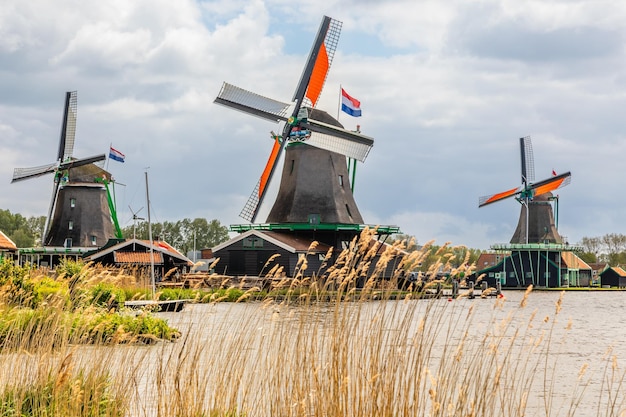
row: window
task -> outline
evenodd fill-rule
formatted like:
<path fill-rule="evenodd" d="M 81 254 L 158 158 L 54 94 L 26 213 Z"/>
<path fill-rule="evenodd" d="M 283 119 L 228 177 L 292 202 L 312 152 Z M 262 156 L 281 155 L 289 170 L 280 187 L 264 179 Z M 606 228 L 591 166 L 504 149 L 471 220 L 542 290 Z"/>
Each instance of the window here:
<path fill-rule="evenodd" d="M 97 237 L 94 235 L 92 235 L 91 238 L 91 244 L 95 246 L 97 245 Z"/>
<path fill-rule="evenodd" d="M 338 176 L 339 184 L 342 188 L 344 184 L 343 183 L 343 176 L 341 175 Z"/>
<path fill-rule="evenodd" d="M 70 238 L 66 238 L 64 242 L 64 247 L 67 248 L 71 248 L 72 246 L 72 239 Z"/>
<path fill-rule="evenodd" d="M 68 224 L 68 228 L 69 230 L 73 230 L 73 222 L 71 219 Z"/>
<path fill-rule="evenodd" d="M 494 276 L 494 272 L 489 272 L 488 275 L 489 278 L 493 278 Z"/>
<path fill-rule="evenodd" d="M 349 206 L 346 203 L 346 208 L 348 216 L 351 218 L 352 218 L 352 217 Z"/>
<path fill-rule="evenodd" d="M 260 238 L 255 236 L 251 236 L 242 240 L 242 244 L 244 248 L 259 248 L 263 247 L 263 240 Z"/>
<path fill-rule="evenodd" d="M 509 273 L 509 277 L 511 278 L 515 278 L 515 272 L 511 271 Z"/>
<path fill-rule="evenodd" d="M 311 224 L 320 224 L 321 220 L 321 215 L 319 214 L 309 214 L 308 217 L 308 223 Z"/>
<path fill-rule="evenodd" d="M 70 198 L 70 207 L 73 208 L 76 206 L 76 199 L 74 198 Z"/>

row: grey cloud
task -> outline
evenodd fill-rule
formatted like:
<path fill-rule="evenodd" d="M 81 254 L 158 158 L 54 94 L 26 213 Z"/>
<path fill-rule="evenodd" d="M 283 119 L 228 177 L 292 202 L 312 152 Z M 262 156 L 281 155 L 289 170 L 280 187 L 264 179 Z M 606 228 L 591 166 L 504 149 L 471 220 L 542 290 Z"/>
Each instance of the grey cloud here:
<path fill-rule="evenodd" d="M 459 25 L 452 31 L 450 36 L 454 39 L 453 43 L 466 52 L 479 57 L 537 62 L 545 62 L 567 60 L 582 60 L 606 57 L 620 52 L 623 42 L 623 37 L 618 31 L 593 27 L 577 27 L 552 29 L 538 28 L 532 28 L 516 21 L 508 21 L 493 26 Z"/>

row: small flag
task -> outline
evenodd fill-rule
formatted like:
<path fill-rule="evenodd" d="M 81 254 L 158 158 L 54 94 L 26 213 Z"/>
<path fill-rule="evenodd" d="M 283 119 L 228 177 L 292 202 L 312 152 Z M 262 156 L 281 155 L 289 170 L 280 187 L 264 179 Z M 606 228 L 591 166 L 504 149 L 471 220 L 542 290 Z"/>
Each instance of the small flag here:
<path fill-rule="evenodd" d="M 109 159 L 112 159 L 123 163 L 125 158 L 125 155 L 112 147 L 110 147 Z"/>
<path fill-rule="evenodd" d="M 360 101 L 352 97 L 342 88 L 341 90 L 342 98 L 341 110 L 345 112 L 354 117 L 361 117 Z"/>
<path fill-rule="evenodd" d="M 557 176 L 557 174 L 555 170 L 553 168 L 552 173 L 552 175 L 555 176 Z"/>

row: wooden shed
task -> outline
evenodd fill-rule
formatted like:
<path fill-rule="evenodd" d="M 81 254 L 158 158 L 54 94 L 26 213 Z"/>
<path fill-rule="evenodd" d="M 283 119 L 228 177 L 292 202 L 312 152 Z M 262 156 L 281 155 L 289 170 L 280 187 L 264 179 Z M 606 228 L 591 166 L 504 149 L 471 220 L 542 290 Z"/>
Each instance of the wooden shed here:
<path fill-rule="evenodd" d="M 602 286 L 606 286 L 623 288 L 626 287 L 626 271 L 620 267 L 615 266 L 605 269 L 600 275 Z"/>

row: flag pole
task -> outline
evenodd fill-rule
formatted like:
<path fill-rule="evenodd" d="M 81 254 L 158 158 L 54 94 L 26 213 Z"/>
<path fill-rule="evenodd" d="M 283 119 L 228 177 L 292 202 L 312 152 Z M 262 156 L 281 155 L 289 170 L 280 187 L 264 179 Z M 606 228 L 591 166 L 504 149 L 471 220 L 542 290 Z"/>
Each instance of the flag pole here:
<path fill-rule="evenodd" d="M 339 92 L 338 109 L 337 114 L 337 121 L 339 121 L 340 111 L 341 107 L 342 95 L 342 87 L 340 83 L 339 88 L 340 89 Z"/>
<path fill-rule="evenodd" d="M 110 148 L 109 153 L 107 157 L 107 161 L 105 170 L 108 171 L 108 166 L 110 159 L 110 151 L 112 147 L 112 141 L 110 144 Z"/>

